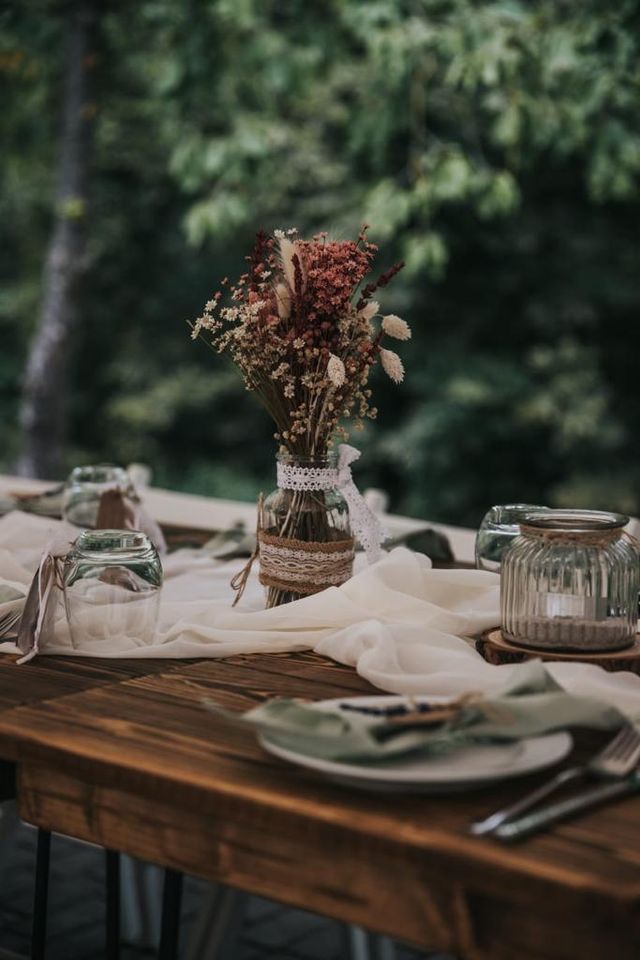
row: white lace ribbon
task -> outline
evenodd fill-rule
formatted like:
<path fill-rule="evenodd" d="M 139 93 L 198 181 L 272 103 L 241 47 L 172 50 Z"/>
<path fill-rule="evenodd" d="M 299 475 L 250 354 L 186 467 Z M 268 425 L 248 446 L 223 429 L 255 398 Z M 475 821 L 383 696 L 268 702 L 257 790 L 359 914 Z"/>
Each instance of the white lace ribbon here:
<path fill-rule="evenodd" d="M 284 462 L 277 462 L 277 481 L 279 489 L 309 491 L 336 488 L 341 492 L 349 508 L 350 525 L 353 533 L 364 549 L 370 564 L 376 562 L 381 557 L 381 544 L 384 539 L 384 534 L 379 520 L 364 500 L 352 477 L 351 466 L 361 455 L 359 450 L 349 444 L 341 444 L 338 449 L 338 460 L 337 467 L 305 467 Z"/>

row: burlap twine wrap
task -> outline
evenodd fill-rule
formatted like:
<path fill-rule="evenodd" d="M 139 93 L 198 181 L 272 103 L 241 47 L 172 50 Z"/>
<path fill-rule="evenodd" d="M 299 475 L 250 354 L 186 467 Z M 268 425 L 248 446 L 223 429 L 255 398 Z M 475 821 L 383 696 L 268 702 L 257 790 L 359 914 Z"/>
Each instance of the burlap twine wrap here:
<path fill-rule="evenodd" d="M 618 527 L 610 529 L 587 531 L 578 531 L 540 528 L 521 523 L 520 528 L 521 534 L 527 537 L 566 545 L 574 544 L 584 546 L 605 547 L 623 537 L 637 545 L 637 541 L 622 529 Z"/>
<path fill-rule="evenodd" d="M 259 580 L 265 586 L 306 596 L 316 593 L 330 586 L 338 586 L 347 581 L 352 575 L 354 556 L 354 540 L 351 538 L 328 542 L 304 541 L 282 537 L 260 530 L 258 534 L 259 568 Z"/>

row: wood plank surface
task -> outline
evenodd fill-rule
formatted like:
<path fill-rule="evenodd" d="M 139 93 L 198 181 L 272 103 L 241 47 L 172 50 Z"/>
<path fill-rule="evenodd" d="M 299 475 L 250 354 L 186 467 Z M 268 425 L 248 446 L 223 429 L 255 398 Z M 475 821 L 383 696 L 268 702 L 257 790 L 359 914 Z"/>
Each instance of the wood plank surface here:
<path fill-rule="evenodd" d="M 18 665 L 16 655 L 0 652 L 0 712 L 30 703 L 36 704 L 49 699 L 120 682 L 132 678 L 160 672 L 168 672 L 174 667 L 178 667 L 184 662 L 165 659 L 117 659 L 47 656 L 39 656 L 26 664 Z"/>
<path fill-rule="evenodd" d="M 37 704 L 53 698 L 110 684 L 118 683 L 131 678 L 161 671 L 167 672 L 174 665 L 179 665 L 180 661 L 170 661 L 166 659 L 142 660 L 116 660 L 92 658 L 68 658 L 40 656 L 26 664 L 18 665 L 16 655 L 0 652 L 0 712 L 28 704 Z M 0 801 L 15 797 L 15 773 L 14 764 L 0 759 Z"/>
<path fill-rule="evenodd" d="M 640 957 L 640 798 L 630 798 L 512 848 L 466 834 L 469 821 L 512 799 L 540 776 L 468 793 L 438 797 L 388 795 L 343 788 L 272 758 L 259 747 L 252 733 L 206 713 L 200 703 L 205 695 L 233 709 L 243 709 L 276 693 L 317 699 L 373 689 L 352 671 L 307 652 L 164 664 L 167 669 L 109 682 L 0 713 L 0 756 L 20 762 L 19 790 L 21 814 L 30 821 L 195 874 L 225 882 L 424 945 L 450 950 L 472 960 L 557 960 Z"/>

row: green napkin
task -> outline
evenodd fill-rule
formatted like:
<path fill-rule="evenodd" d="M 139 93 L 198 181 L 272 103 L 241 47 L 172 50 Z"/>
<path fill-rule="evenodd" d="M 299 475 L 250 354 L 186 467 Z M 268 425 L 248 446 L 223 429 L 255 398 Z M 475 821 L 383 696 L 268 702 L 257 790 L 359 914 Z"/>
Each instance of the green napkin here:
<path fill-rule="evenodd" d="M 227 530 L 217 532 L 202 546 L 202 550 L 214 559 L 228 560 L 243 557 L 248 557 L 253 554 L 256 543 L 255 533 L 247 533 L 244 523 L 239 522 Z"/>
<path fill-rule="evenodd" d="M 533 660 L 515 667 L 504 690 L 494 697 L 470 696 L 458 700 L 447 718 L 432 725 L 424 725 L 429 713 L 403 719 L 408 725 L 401 728 L 388 717 L 372 716 L 340 708 L 318 709 L 309 704 L 283 698 L 275 698 L 243 714 L 226 711 L 211 701 L 204 701 L 210 711 L 255 728 L 267 736 L 270 742 L 306 755 L 336 761 L 369 764 L 407 756 L 442 752 L 473 743 L 505 742 L 552 732 L 570 727 L 587 727 L 606 730 L 619 728 L 628 721 L 617 709 L 595 699 L 567 694 L 546 671 L 541 661 Z M 437 711 L 440 704 L 432 706 Z"/>
<path fill-rule="evenodd" d="M 0 583 L 0 605 L 6 603 L 22 599 L 24 599 L 26 591 L 22 592 L 9 585 L 4 583 Z"/>
<path fill-rule="evenodd" d="M 0 496 L 0 516 L 17 509 L 23 512 L 59 519 L 62 514 L 62 498 L 65 484 L 60 484 L 41 493 L 20 495 L 6 495 Z"/>
<path fill-rule="evenodd" d="M 399 546 L 404 546 L 416 552 L 424 554 L 429 557 L 432 561 L 450 563 L 454 561 L 454 555 L 447 537 L 443 534 L 431 528 L 427 528 L 409 533 L 386 540 L 384 546 L 386 550 Z"/>

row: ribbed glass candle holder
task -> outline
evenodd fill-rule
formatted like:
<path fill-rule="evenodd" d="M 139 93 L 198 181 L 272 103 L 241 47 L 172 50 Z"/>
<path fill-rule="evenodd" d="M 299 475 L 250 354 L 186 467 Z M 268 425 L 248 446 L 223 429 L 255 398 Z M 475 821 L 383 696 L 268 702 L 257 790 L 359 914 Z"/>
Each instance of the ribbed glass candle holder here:
<path fill-rule="evenodd" d="M 623 531 L 630 518 L 619 514 L 582 510 L 549 510 L 526 515 L 520 527 L 520 533 L 503 556 L 501 575 L 501 615 L 503 636 L 517 644 L 533 648 L 575 651 L 599 651 L 621 649 L 633 641 L 637 626 L 640 555 L 636 545 Z"/>

